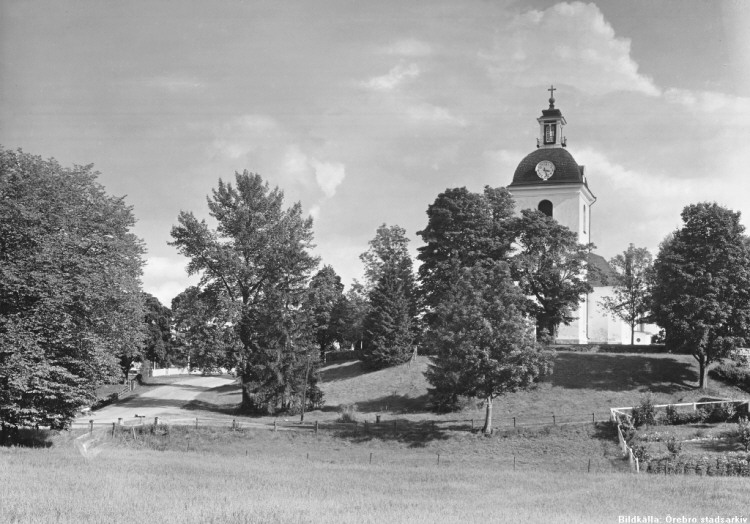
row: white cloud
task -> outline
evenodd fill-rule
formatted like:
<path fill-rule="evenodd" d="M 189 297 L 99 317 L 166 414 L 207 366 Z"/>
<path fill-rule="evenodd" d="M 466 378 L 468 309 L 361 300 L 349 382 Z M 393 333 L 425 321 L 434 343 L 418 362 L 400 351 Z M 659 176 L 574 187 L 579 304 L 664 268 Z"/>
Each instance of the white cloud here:
<path fill-rule="evenodd" d="M 630 39 L 618 37 L 595 4 L 574 3 L 559 3 L 543 11 L 533 10 L 518 15 L 508 29 L 497 36 L 492 51 L 481 55 L 487 62 L 491 74 L 499 81 L 506 83 L 511 79 L 516 85 L 529 86 L 551 83 L 570 85 L 590 94 L 603 94 L 619 90 L 639 92 L 651 96 L 659 96 L 660 90 L 651 79 L 638 73 L 638 64 L 630 57 Z"/>
<path fill-rule="evenodd" d="M 163 305 L 170 307 L 173 298 L 188 287 L 197 284 L 199 277 L 195 275 L 189 277 L 186 272 L 187 260 L 178 257 L 174 258 L 151 256 L 146 259 L 142 278 L 144 290 L 158 298 Z"/>
<path fill-rule="evenodd" d="M 281 128 L 273 118 L 263 115 L 253 115 L 239 116 L 225 123 L 215 130 L 215 138 L 212 144 L 213 150 L 221 156 L 235 160 L 273 145 L 282 134 Z"/>
<path fill-rule="evenodd" d="M 430 55 L 432 53 L 432 49 L 430 45 L 417 39 L 410 38 L 410 39 L 399 40 L 384 48 L 383 52 L 387 54 L 400 56 L 415 57 L 422 57 Z"/>
<path fill-rule="evenodd" d="M 408 120 L 413 123 L 448 124 L 450 125 L 465 126 L 466 122 L 463 118 L 453 115 L 448 109 L 427 103 L 421 103 L 408 106 L 405 110 L 405 115 Z"/>
<path fill-rule="evenodd" d="M 416 78 L 421 72 L 419 66 L 413 63 L 408 64 L 400 63 L 392 68 L 387 74 L 375 77 L 363 83 L 364 86 L 370 89 L 378 91 L 390 91 L 407 81 Z"/>
<path fill-rule="evenodd" d="M 344 165 L 336 162 L 322 162 L 313 158 L 310 162 L 315 171 L 315 177 L 318 184 L 328 199 L 335 195 L 337 188 L 343 181 L 346 175 Z"/>

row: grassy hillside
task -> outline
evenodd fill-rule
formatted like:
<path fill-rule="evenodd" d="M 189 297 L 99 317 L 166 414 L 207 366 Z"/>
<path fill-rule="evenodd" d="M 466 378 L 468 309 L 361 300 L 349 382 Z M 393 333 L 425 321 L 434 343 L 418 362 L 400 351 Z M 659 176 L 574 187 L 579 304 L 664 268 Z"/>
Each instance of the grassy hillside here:
<path fill-rule="evenodd" d="M 698 377 L 694 359 L 690 355 L 589 353 L 558 351 L 552 375 L 530 392 L 518 392 L 497 399 L 494 404 L 495 426 L 512 428 L 514 416 L 518 425 L 551 424 L 555 414 L 555 422 L 591 421 L 593 413 L 596 420 L 607 420 L 610 407 L 636 405 L 645 392 L 652 391 L 658 403 L 693 402 L 705 397 L 746 398 L 747 393 L 712 379 L 706 392 L 696 389 Z M 381 419 L 450 421 L 461 420 L 469 424 L 471 419 L 479 420 L 485 415 L 481 402 L 468 403 L 462 412 L 438 415 L 430 411 L 428 387 L 424 374 L 429 362 L 428 357 L 418 357 L 416 362 L 374 372 L 366 372 L 359 361 L 334 364 L 321 369 L 321 382 L 325 403 L 324 409 L 307 415 L 306 420 L 332 420 L 337 418 L 339 406 L 355 403 L 363 419 L 374 420 L 375 414 L 381 414 Z M 235 386 L 205 393 L 193 404 L 193 408 L 216 409 L 230 414 L 240 401 L 239 387 Z"/>
<path fill-rule="evenodd" d="M 697 374 L 690 356 L 635 354 L 589 354 L 560 351 L 554 373 L 534 391 L 509 395 L 496 401 L 496 423 L 501 428 L 490 438 L 467 431 L 466 420 L 483 417 L 481 406 L 469 405 L 462 412 L 437 416 L 430 412 L 424 371 L 429 361 L 421 357 L 414 363 L 376 372 L 365 372 L 358 362 L 335 364 L 322 369 L 322 387 L 326 396 L 326 408 L 307 415 L 306 420 L 335 421 L 339 406 L 357 403 L 360 420 L 384 419 L 380 430 L 341 429 L 312 432 L 273 431 L 251 427 L 251 419 L 233 413 L 240 400 L 238 386 L 220 387 L 205 393 L 191 405 L 195 416 L 239 421 L 241 429 L 201 427 L 146 427 L 115 434 L 103 429 L 88 437 L 79 432 L 53 436 L 45 449 L 0 448 L 0 522 L 123 522 L 142 519 L 166 523 L 337 522 L 617 522 L 620 516 L 685 516 L 690 518 L 747 516 L 745 499 L 750 479 L 678 476 L 632 475 L 620 457 L 611 425 L 604 422 L 566 425 L 559 422 L 607 418 L 608 407 L 637 404 L 643 392 L 652 390 L 660 403 L 697 400 L 706 394 L 695 389 Z M 714 382 L 709 395 L 740 398 L 746 394 Z M 512 416 L 527 427 L 512 428 Z M 550 426 L 553 411 L 558 425 Z"/>

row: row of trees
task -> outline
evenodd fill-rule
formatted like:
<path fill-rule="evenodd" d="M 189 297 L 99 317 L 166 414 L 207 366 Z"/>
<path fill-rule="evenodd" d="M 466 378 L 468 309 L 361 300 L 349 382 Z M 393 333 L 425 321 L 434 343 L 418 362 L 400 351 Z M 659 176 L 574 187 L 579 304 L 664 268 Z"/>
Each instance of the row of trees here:
<path fill-rule="evenodd" d="M 516 216 L 509 191 L 498 187 L 474 194 L 464 188 L 446 189 L 429 207 L 415 276 L 404 229 L 382 225 L 361 257 L 366 279 L 346 291 L 334 269 L 312 256 L 312 220 L 304 217 L 299 203 L 284 207 L 283 193 L 249 172 L 237 174 L 233 184 L 220 181 L 207 200 L 214 227 L 184 211 L 172 231 L 172 245 L 189 260 L 188 273 L 201 275 L 199 283 L 174 298 L 171 310 L 140 290 L 143 245 L 130 231 L 134 221 L 131 208 L 102 190 L 90 165 L 69 169 L 21 152 L 2 151 L 0 195 L 0 413 L 3 428 L 41 424 L 64 428 L 79 407 L 92 401 L 95 386 L 127 371 L 135 360 L 184 363 L 203 369 L 234 368 L 241 379 L 243 408 L 252 412 L 301 410 L 321 402 L 317 371 L 324 353 L 339 345 L 361 349 L 369 367 L 378 368 L 406 361 L 419 346 L 433 357 L 428 376 L 437 405 L 450 410 L 463 395 L 484 398 L 487 407 L 486 430 L 491 427 L 492 399 L 506 392 L 526 388 L 551 370 L 551 358 L 543 344 L 561 324 L 570 322 L 581 297 L 592 290 L 586 278 L 587 259 L 593 245 L 578 245 L 575 234 L 539 212 L 526 209 Z M 686 207 L 683 227 L 665 241 L 651 270 L 648 253 L 632 247 L 612 263 L 619 271 L 617 293 L 606 306 L 634 326 L 646 313 L 666 329 L 668 345 L 695 353 L 701 368 L 701 385 L 709 363 L 728 354 L 746 338 L 749 315 L 750 256 L 738 215 L 713 204 Z"/>

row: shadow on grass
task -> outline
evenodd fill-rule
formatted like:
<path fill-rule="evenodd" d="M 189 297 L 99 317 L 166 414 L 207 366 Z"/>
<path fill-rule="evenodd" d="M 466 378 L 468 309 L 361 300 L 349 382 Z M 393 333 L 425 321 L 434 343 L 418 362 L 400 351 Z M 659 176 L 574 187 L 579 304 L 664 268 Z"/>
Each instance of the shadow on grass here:
<path fill-rule="evenodd" d="M 358 360 L 356 361 L 349 361 L 327 366 L 320 371 L 320 377 L 322 382 L 332 382 L 350 379 L 359 376 L 368 374 L 374 372 L 375 370 L 366 369 L 362 362 Z"/>
<path fill-rule="evenodd" d="M 660 356 L 612 354 L 560 352 L 556 354 L 554 371 L 547 381 L 555 386 L 570 389 L 588 389 L 612 391 L 628 391 L 645 388 L 655 393 L 672 394 L 681 391 L 694 390 L 697 374 L 693 366 L 669 357 Z"/>
<path fill-rule="evenodd" d="M 49 430 L 26 428 L 21 428 L 17 429 L 7 429 L 0 432 L 0 447 L 8 447 L 15 446 L 29 448 L 49 448 L 53 446 L 53 442 L 50 441 L 51 431 Z"/>
<path fill-rule="evenodd" d="M 440 426 L 431 421 L 412 421 L 397 419 L 377 424 L 361 424 L 353 425 L 349 428 L 340 429 L 334 432 L 334 437 L 358 444 L 375 441 L 407 443 L 410 448 L 425 447 L 429 442 L 450 440 L 449 428 Z"/>

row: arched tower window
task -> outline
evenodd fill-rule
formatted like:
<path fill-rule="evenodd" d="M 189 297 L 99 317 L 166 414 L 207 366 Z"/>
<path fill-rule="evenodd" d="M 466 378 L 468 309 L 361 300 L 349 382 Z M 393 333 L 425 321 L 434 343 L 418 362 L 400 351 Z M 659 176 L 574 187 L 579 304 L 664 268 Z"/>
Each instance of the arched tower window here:
<path fill-rule="evenodd" d="M 538 210 L 542 212 L 544 214 L 549 217 L 553 217 L 553 203 L 548 200 L 542 200 L 538 205 Z"/>

